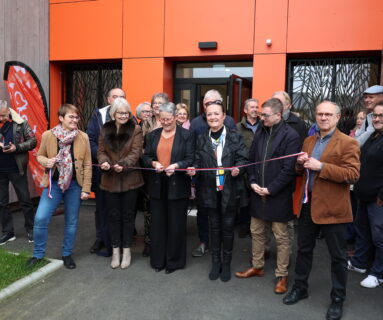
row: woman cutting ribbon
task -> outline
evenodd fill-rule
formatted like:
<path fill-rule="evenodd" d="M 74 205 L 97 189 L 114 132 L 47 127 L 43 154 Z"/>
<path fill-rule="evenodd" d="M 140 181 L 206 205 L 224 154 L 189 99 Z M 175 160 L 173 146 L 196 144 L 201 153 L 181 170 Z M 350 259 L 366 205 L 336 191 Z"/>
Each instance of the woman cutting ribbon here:
<path fill-rule="evenodd" d="M 130 248 L 133 241 L 135 209 L 139 187 L 143 185 L 143 178 L 140 170 L 132 170 L 127 167 L 138 166 L 139 159 L 142 153 L 143 143 L 143 137 L 141 127 L 134 122 L 132 118 L 132 112 L 128 101 L 123 98 L 116 98 L 112 104 L 109 112 L 112 120 L 104 124 L 100 132 L 98 153 L 97 155 L 102 173 L 100 188 L 106 191 L 106 197 L 108 212 L 109 229 L 113 251 L 111 265 L 113 269 L 120 267 L 124 269 L 128 268 L 131 263 L 131 252 Z M 123 251 L 122 260 L 120 255 L 122 246 Z"/>
<path fill-rule="evenodd" d="M 238 196 L 244 188 L 244 182 L 241 174 L 245 169 L 234 168 L 231 170 L 222 170 L 196 171 L 195 168 L 209 168 L 239 166 L 247 163 L 247 159 L 246 148 L 242 138 L 239 133 L 224 126 L 225 112 L 223 105 L 220 101 L 215 101 L 207 106 L 206 111 L 206 116 L 209 129 L 197 138 L 194 166 L 190 168 L 189 175 L 194 176 L 197 172 L 198 183 L 199 187 L 197 190 L 197 200 L 200 206 L 206 208 L 208 213 L 211 227 L 211 238 L 212 268 L 208 276 L 212 280 L 216 280 L 219 276 L 223 282 L 230 281 L 231 275 L 230 266 L 231 262 L 234 236 L 235 208 Z M 240 199 L 246 201 L 246 198 L 242 197 Z M 222 258 L 221 255 L 221 245 L 222 247 Z"/>
<path fill-rule="evenodd" d="M 150 228 L 150 237 L 151 241 L 150 260 L 151 266 L 158 272 L 165 268 L 168 274 L 185 267 L 186 261 L 186 228 L 188 201 L 190 194 L 190 178 L 183 172 L 174 171 L 192 165 L 194 156 L 194 135 L 189 131 L 176 125 L 176 108 L 173 103 L 169 102 L 161 105 L 159 109 L 159 119 L 162 126 L 148 134 L 143 158 L 144 166 L 154 168 L 156 172 L 151 172 L 148 178 L 149 186 L 150 205 L 152 217 Z"/>

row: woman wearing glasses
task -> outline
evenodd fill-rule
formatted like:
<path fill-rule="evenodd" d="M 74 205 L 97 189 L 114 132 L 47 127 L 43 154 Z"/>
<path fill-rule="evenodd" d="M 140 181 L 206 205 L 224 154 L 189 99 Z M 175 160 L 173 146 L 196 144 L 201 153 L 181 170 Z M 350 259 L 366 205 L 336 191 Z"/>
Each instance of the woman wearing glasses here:
<path fill-rule="evenodd" d="M 209 216 L 211 232 L 211 243 L 212 267 L 209 276 L 209 280 L 215 280 L 220 277 L 222 281 L 226 282 L 231 279 L 231 272 L 230 268 L 233 248 L 235 214 L 236 212 L 235 207 L 240 191 L 244 189 L 244 182 L 241 174 L 245 169 L 235 168 L 231 170 L 220 170 L 198 171 L 199 188 L 197 190 L 197 200 L 199 205 L 205 209 Z M 230 129 L 223 124 L 226 116 L 224 108 L 221 101 L 215 101 L 206 106 L 206 118 L 209 129 L 197 137 L 194 166 L 190 168 L 189 175 L 194 176 L 196 173 L 195 168 L 206 168 L 229 167 L 242 165 L 247 163 L 247 150 L 242 138 L 236 130 Z M 246 197 L 241 197 L 241 201 L 246 201 Z"/>
<path fill-rule="evenodd" d="M 128 101 L 123 98 L 117 98 L 113 102 L 109 111 L 112 121 L 105 123 L 101 131 L 99 139 L 98 155 L 98 160 L 102 173 L 100 188 L 106 191 L 106 196 L 109 220 L 109 229 L 113 251 L 111 265 L 113 269 L 120 267 L 124 269 L 128 268 L 131 262 L 131 253 L 130 249 L 133 240 L 134 226 L 134 217 L 138 188 L 143 185 L 142 171 L 130 169 L 128 167 L 138 166 L 139 159 L 142 153 L 143 143 L 143 137 L 141 127 L 133 122 L 131 109 Z M 121 247 L 123 252 L 121 261 Z"/>
<path fill-rule="evenodd" d="M 45 188 L 42 193 L 35 218 L 34 229 L 34 249 L 33 256 L 27 263 L 31 267 L 40 261 L 45 256 L 47 237 L 48 239 L 48 226 L 53 213 L 64 198 L 65 216 L 65 227 L 62 254 L 64 266 L 69 269 L 73 269 L 77 266 L 71 257 L 76 235 L 78 223 L 78 217 L 81 200 L 88 199 L 91 187 L 92 165 L 90 147 L 88 135 L 78 129 L 79 111 L 74 105 L 66 104 L 60 107 L 58 113 L 60 124 L 53 128 L 43 133 L 40 147 L 37 156 L 37 161 L 47 170 L 43 178 L 41 183 Z"/>
<path fill-rule="evenodd" d="M 146 140 L 145 152 L 143 158 L 144 165 L 155 170 L 148 175 L 148 190 L 150 198 L 151 219 L 150 232 L 151 245 L 150 254 L 150 263 L 157 273 L 164 269 L 168 274 L 185 267 L 186 261 L 186 226 L 188 202 L 190 194 L 190 178 L 184 172 L 175 170 L 189 167 L 193 164 L 194 152 L 194 136 L 190 131 L 176 125 L 176 108 L 173 103 L 169 102 L 161 105 L 159 109 L 159 117 L 162 127 L 155 130 L 148 134 Z"/>

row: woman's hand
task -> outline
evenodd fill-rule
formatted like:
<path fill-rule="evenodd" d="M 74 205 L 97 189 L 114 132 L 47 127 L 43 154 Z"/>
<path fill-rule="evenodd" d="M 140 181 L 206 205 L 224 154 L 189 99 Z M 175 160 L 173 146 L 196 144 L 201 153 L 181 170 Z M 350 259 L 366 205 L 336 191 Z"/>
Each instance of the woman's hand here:
<path fill-rule="evenodd" d="M 116 164 L 113 166 L 113 170 L 118 173 L 122 172 L 123 168 L 123 167 L 117 164 Z"/>
<path fill-rule="evenodd" d="M 107 162 L 105 162 L 101 164 L 100 167 L 101 169 L 106 171 L 110 169 L 110 164 Z"/>
<path fill-rule="evenodd" d="M 234 177 L 238 176 L 240 172 L 239 168 L 235 167 L 237 168 L 233 168 L 231 171 L 231 175 Z"/>
<path fill-rule="evenodd" d="M 156 161 L 154 161 L 152 162 L 152 166 L 155 170 L 156 168 L 156 172 L 159 173 L 164 171 L 164 167 L 163 166 L 160 162 Z"/>
<path fill-rule="evenodd" d="M 195 167 L 189 167 L 186 169 L 188 169 L 186 173 L 187 175 L 191 176 L 195 176 L 196 174 L 196 172 Z"/>
<path fill-rule="evenodd" d="M 176 163 L 174 164 L 172 164 L 168 166 L 165 170 L 167 176 L 171 176 L 175 171 L 173 170 L 178 169 L 178 164 Z"/>
<path fill-rule="evenodd" d="M 89 194 L 85 192 L 81 192 L 81 200 L 88 200 L 89 198 Z"/>
<path fill-rule="evenodd" d="M 55 165 L 56 161 L 56 157 L 52 157 L 54 158 L 47 159 L 46 165 L 47 166 L 45 167 L 50 169 Z"/>

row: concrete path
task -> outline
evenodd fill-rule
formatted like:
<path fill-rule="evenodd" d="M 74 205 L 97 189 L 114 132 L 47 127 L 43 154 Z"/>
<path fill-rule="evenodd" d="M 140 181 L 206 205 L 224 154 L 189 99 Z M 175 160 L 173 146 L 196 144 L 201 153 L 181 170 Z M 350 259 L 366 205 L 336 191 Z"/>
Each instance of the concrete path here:
<path fill-rule="evenodd" d="M 330 265 L 326 245 L 323 240 L 318 240 L 310 283 L 310 297 L 293 306 L 282 305 L 282 296 L 273 294 L 275 258 L 275 247 L 266 266 L 266 275 L 262 278 L 240 279 L 233 278 L 230 282 L 210 281 L 208 275 L 210 264 L 210 256 L 199 258 L 192 258 L 190 254 L 197 242 L 196 227 L 196 220 L 193 216 L 188 218 L 188 259 L 186 269 L 167 275 L 163 272 L 157 273 L 150 268 L 148 259 L 141 256 L 143 246 L 141 237 L 137 238 L 133 253 L 133 264 L 126 270 L 113 270 L 109 267 L 110 259 L 89 254 L 88 250 L 94 240 L 94 206 L 82 206 L 80 217 L 80 222 L 74 257 L 78 269 L 70 270 L 62 268 L 51 276 L 5 301 L 0 304 L 0 320 L 85 319 L 197 319 L 201 320 L 244 319 L 256 319 L 260 320 L 273 319 L 298 319 L 311 320 L 324 319 L 330 300 Z M 344 319 L 383 320 L 383 286 L 376 289 L 363 289 L 359 284 L 364 275 L 349 273 L 348 295 L 344 309 Z M 50 227 L 47 255 L 52 258 L 60 258 L 61 243 L 63 235 L 64 216 L 53 217 Z M 250 239 L 236 239 L 234 257 L 232 265 L 233 272 L 249 267 L 251 247 Z M 16 240 L 5 245 L 6 249 L 17 251 L 25 248 L 31 252 L 34 245 L 28 244 L 22 227 L 23 223 L 22 213 L 15 212 Z M 137 230 L 142 234 L 142 214 L 137 217 Z"/>

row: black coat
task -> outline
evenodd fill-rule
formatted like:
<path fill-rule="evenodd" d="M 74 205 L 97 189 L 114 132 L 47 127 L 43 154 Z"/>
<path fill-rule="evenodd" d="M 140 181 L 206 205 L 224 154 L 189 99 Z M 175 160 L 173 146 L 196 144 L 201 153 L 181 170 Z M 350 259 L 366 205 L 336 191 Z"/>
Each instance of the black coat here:
<path fill-rule="evenodd" d="M 248 163 L 247 156 L 247 150 L 242 137 L 237 131 L 226 127 L 226 139 L 222 155 L 222 166 L 227 167 L 240 165 Z M 217 208 L 216 171 L 199 171 L 197 175 L 197 201 L 200 206 L 208 208 Z M 235 206 L 237 197 L 241 196 L 245 189 L 243 177 L 243 173 L 246 169 L 240 169 L 240 174 L 236 177 L 231 177 L 231 171 L 225 171 L 225 177 L 224 186 L 222 191 L 222 201 L 221 203 L 223 213 L 228 206 L 231 207 Z M 193 167 L 198 168 L 208 168 L 217 167 L 217 161 L 213 149 L 211 139 L 209 136 L 209 130 L 207 130 L 197 137 L 195 159 Z M 242 196 L 240 201 L 243 201 L 242 206 L 246 205 L 247 198 Z"/>
<path fill-rule="evenodd" d="M 361 163 L 360 173 L 360 177 L 354 188 L 354 192 L 359 199 L 366 202 L 376 202 L 377 198 L 383 201 L 383 133 L 378 135 L 372 134 L 362 147 L 360 159 Z"/>
<path fill-rule="evenodd" d="M 253 191 L 251 192 L 250 201 L 250 210 L 252 216 L 266 221 L 281 222 L 287 222 L 293 218 L 292 195 L 294 187 L 296 157 L 272 161 L 257 165 L 251 166 L 248 171 L 249 184 L 255 183 L 262 187 L 266 187 L 271 194 L 263 198 Z M 249 162 L 256 162 L 287 155 L 297 153 L 301 150 L 299 134 L 282 120 L 278 125 L 273 126 L 271 133 L 263 125 L 256 131 L 249 155 Z"/>
<path fill-rule="evenodd" d="M 171 157 L 171 164 L 178 163 L 179 168 L 186 168 L 192 166 L 194 158 L 195 144 L 194 133 L 179 126 L 177 126 L 172 148 Z M 185 172 L 177 171 L 168 178 L 168 187 L 167 194 L 169 200 L 182 199 L 190 197 L 191 187 L 191 179 Z M 158 128 L 146 135 L 146 142 L 145 151 L 142 160 L 145 167 L 152 168 L 152 161 L 158 161 L 157 156 L 157 149 L 163 128 Z M 149 196 L 156 199 L 161 199 L 161 195 L 164 193 L 162 181 L 164 177 L 165 173 L 158 173 L 150 171 L 147 176 Z"/>
<path fill-rule="evenodd" d="M 301 144 L 301 148 L 305 139 L 308 135 L 308 128 L 305 122 L 300 118 L 290 111 L 289 116 L 287 120 L 284 121 L 295 130 L 298 134 L 300 138 Z"/>

